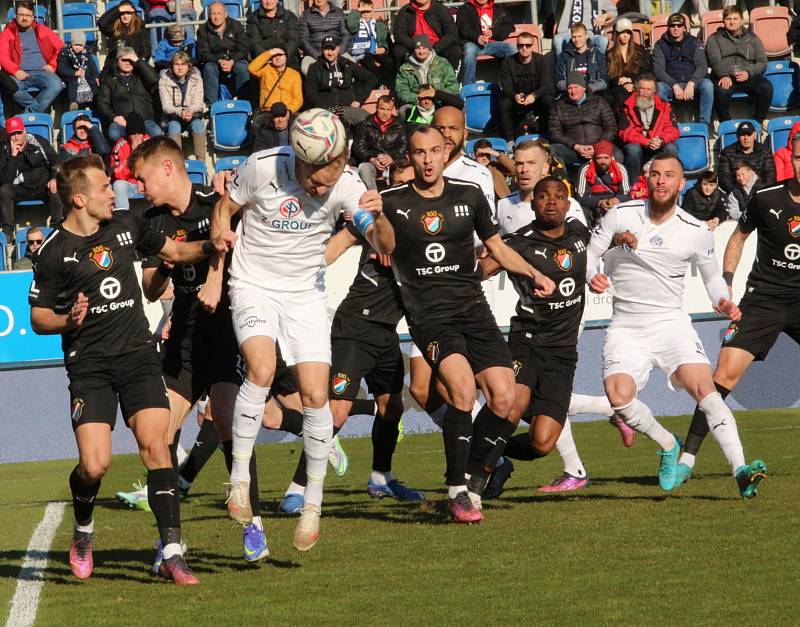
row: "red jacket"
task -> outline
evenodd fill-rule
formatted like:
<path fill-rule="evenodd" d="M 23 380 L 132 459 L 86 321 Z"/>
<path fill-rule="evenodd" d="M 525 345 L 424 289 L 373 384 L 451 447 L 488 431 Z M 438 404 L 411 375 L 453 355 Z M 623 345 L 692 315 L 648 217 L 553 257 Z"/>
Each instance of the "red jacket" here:
<path fill-rule="evenodd" d="M 774 160 L 776 172 L 776 182 L 780 182 L 794 177 L 791 159 L 791 153 L 792 141 L 795 136 L 800 130 L 800 122 L 796 122 L 793 126 L 791 130 L 787 141 L 787 145 L 777 150 L 774 155 Z"/>
<path fill-rule="evenodd" d="M 113 146 L 110 157 L 110 167 L 112 171 L 111 181 L 124 180 L 136 185 L 137 181 L 128 167 L 128 158 L 132 151 L 131 146 L 126 137 L 122 137 Z M 147 140 L 151 137 L 147 134 L 143 134 L 143 140 Z"/>
<path fill-rule="evenodd" d="M 652 125 L 649 131 L 644 131 L 644 125 L 638 111 L 635 106 L 636 100 L 635 92 L 623 104 L 619 121 L 619 137 L 622 142 L 646 146 L 652 138 L 659 137 L 663 139 L 665 144 L 675 142 L 680 135 L 670 104 L 661 99 L 658 95 L 654 95 L 654 109 Z"/>
<path fill-rule="evenodd" d="M 15 21 L 11 20 L 6 27 L 0 34 L 0 68 L 13 76 L 20 68 L 22 52 L 18 28 Z M 33 26 L 45 63 L 51 66 L 55 72 L 58 65 L 58 55 L 64 44 L 57 34 L 49 28 L 34 21 Z"/>

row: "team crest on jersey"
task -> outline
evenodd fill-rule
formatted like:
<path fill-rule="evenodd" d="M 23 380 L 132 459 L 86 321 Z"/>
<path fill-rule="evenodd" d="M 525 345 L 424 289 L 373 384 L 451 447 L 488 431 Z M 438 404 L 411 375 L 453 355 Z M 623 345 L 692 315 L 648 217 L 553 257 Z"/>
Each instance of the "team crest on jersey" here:
<path fill-rule="evenodd" d="M 789 232 L 791 236 L 796 238 L 800 237 L 800 216 L 796 215 L 789 219 L 788 224 Z"/>
<path fill-rule="evenodd" d="M 332 383 L 333 391 L 338 395 L 343 394 L 349 386 L 351 382 L 349 376 L 345 373 L 338 372 L 332 379 Z"/>
<path fill-rule="evenodd" d="M 522 362 L 518 360 L 513 360 L 512 365 L 515 378 L 518 377 L 521 370 L 522 364 Z"/>
<path fill-rule="evenodd" d="M 736 324 L 731 324 L 728 328 L 723 337 L 723 342 L 727 344 L 733 340 L 735 336 L 738 332 L 738 328 Z"/>
<path fill-rule="evenodd" d="M 444 216 L 437 211 L 426 211 L 424 215 L 421 218 L 424 229 L 428 234 L 435 235 L 442 231 Z"/>
<path fill-rule="evenodd" d="M 569 271 L 573 269 L 573 264 L 572 253 L 567 249 L 558 249 L 554 256 L 556 262 L 560 269 L 564 271 Z"/>
<path fill-rule="evenodd" d="M 173 239 L 176 241 L 183 242 L 187 241 L 188 235 L 187 231 L 184 229 L 179 229 L 175 234 Z"/>
<path fill-rule="evenodd" d="M 433 341 L 427 345 L 426 350 L 427 355 L 430 361 L 434 363 L 438 362 L 440 352 L 439 343 L 438 341 Z"/>
<path fill-rule="evenodd" d="M 279 212 L 284 218 L 291 219 L 298 215 L 302 210 L 301 204 L 298 198 L 294 197 L 290 197 L 282 202 L 279 208 Z"/>
<path fill-rule="evenodd" d="M 71 418 L 73 422 L 78 422 L 82 416 L 83 411 L 85 406 L 85 401 L 80 398 L 76 398 L 72 400 L 71 411 Z"/>
<path fill-rule="evenodd" d="M 92 248 L 89 257 L 94 264 L 101 270 L 108 270 L 113 264 L 113 258 L 111 249 L 103 245 L 99 245 Z"/>

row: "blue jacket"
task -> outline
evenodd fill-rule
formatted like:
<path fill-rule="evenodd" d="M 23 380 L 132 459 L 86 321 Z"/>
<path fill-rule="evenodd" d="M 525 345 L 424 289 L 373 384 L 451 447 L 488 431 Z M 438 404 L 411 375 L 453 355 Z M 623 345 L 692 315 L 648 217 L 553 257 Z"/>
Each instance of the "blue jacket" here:
<path fill-rule="evenodd" d="M 703 79 L 708 77 L 708 66 L 705 52 L 698 38 L 687 34 L 681 42 L 677 42 L 667 33 L 660 38 L 654 47 L 653 56 L 654 73 L 658 81 L 665 83 L 671 87 L 675 84 L 692 82 L 696 85 Z"/>
<path fill-rule="evenodd" d="M 587 88 L 590 93 L 596 93 L 608 88 L 608 77 L 606 68 L 605 57 L 593 43 L 589 40 L 587 54 L 588 58 L 587 69 Z M 562 93 L 566 91 L 568 74 L 575 69 L 575 56 L 577 52 L 571 41 L 566 41 L 563 46 L 562 53 L 557 57 L 554 76 L 557 92 Z"/>
<path fill-rule="evenodd" d="M 180 50 L 186 51 L 194 61 L 196 59 L 195 44 L 195 40 L 186 40 L 179 46 L 175 46 L 165 39 L 161 39 L 153 52 L 153 59 L 155 66 L 158 71 L 171 68 L 171 61 L 174 54 Z"/>

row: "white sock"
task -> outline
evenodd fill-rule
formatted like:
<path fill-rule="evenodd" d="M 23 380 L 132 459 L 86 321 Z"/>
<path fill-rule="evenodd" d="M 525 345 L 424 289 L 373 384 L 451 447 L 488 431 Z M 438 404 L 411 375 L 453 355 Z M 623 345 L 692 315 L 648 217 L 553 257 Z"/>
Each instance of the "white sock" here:
<path fill-rule="evenodd" d="M 292 481 L 286 491 L 284 495 L 293 494 L 297 494 L 304 495 L 305 491 L 305 486 L 302 486 Z"/>
<path fill-rule="evenodd" d="M 568 418 L 565 422 L 563 429 L 555 445 L 557 450 L 561 457 L 564 465 L 564 472 L 574 477 L 583 478 L 587 475 L 586 471 L 578 454 L 571 430 L 571 424 Z"/>
<path fill-rule="evenodd" d="M 393 478 L 391 471 L 386 473 L 380 471 L 372 470 L 370 479 L 374 484 L 381 485 L 385 485 L 389 483 Z"/>
<path fill-rule="evenodd" d="M 76 521 L 74 524 L 74 530 L 78 532 L 85 533 L 93 533 L 94 527 L 94 523 L 93 518 L 88 525 L 79 525 Z"/>
<path fill-rule="evenodd" d="M 458 486 L 448 486 L 448 498 L 452 499 L 456 497 L 459 493 L 463 492 L 467 492 L 467 488 L 466 485 L 462 485 Z"/>
<path fill-rule="evenodd" d="M 442 427 L 444 416 L 447 410 L 448 405 L 445 403 L 438 408 L 434 410 L 429 414 L 433 422 L 440 428 Z"/>
<path fill-rule="evenodd" d="M 181 469 L 188 459 L 189 455 L 185 448 L 178 444 L 176 450 L 176 454 L 179 467 Z"/>
<path fill-rule="evenodd" d="M 253 516 L 252 520 L 252 524 L 256 526 L 258 529 L 263 531 L 263 525 L 261 516 Z"/>
<path fill-rule="evenodd" d="M 688 452 L 683 452 L 679 459 L 679 463 L 684 464 L 691 468 L 694 468 L 695 460 L 696 456 L 692 454 L 686 453 Z"/>
<path fill-rule="evenodd" d="M 675 445 L 675 437 L 661 425 L 654 417 L 649 407 L 635 397 L 632 402 L 622 407 L 614 407 L 613 410 L 622 417 L 626 424 L 636 431 L 647 436 L 659 444 L 663 450 L 671 450 Z"/>
<path fill-rule="evenodd" d="M 476 398 L 471 412 L 472 418 L 472 419 L 473 424 L 478 414 L 482 408 L 482 406 Z"/>
<path fill-rule="evenodd" d="M 328 462 L 328 455 L 331 445 L 333 434 L 333 419 L 328 403 L 321 408 L 314 408 L 304 407 L 303 435 L 304 447 L 307 463 L 307 483 L 305 493 L 305 504 L 322 505 L 323 488 Z"/>
<path fill-rule="evenodd" d="M 700 401 L 698 405 L 705 414 L 710 432 L 717 442 L 730 465 L 733 473 L 741 466 L 745 464 L 745 460 L 743 450 L 734 416 L 718 392 L 713 392 Z"/>
<path fill-rule="evenodd" d="M 591 414 L 596 414 L 611 417 L 614 413 L 606 396 L 592 396 L 572 393 L 567 414 L 571 416 L 586 413 Z"/>
<path fill-rule="evenodd" d="M 175 556 L 182 556 L 182 552 L 181 548 L 180 543 L 170 543 L 163 547 L 163 557 L 165 560 Z"/>
<path fill-rule="evenodd" d="M 239 389 L 234 406 L 233 421 L 233 437 L 231 482 L 241 481 L 250 482 L 249 464 L 255 442 L 261 426 L 264 409 L 270 388 L 258 386 L 245 378 Z"/>

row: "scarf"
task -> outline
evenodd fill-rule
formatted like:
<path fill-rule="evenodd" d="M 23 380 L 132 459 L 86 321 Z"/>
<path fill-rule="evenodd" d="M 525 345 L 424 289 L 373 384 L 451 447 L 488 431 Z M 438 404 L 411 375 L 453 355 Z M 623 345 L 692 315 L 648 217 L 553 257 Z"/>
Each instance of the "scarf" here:
<path fill-rule="evenodd" d="M 91 102 L 93 98 L 93 92 L 84 73 L 84 76 L 76 77 L 77 85 L 77 92 L 76 101 L 80 104 Z M 88 56 L 85 51 L 79 54 L 75 53 L 70 45 L 66 45 L 67 58 L 74 70 L 86 70 L 88 66 Z"/>
<path fill-rule="evenodd" d="M 390 117 L 383 125 L 381 123 L 376 115 L 374 115 L 373 120 L 383 135 L 391 125 L 394 119 Z"/>
<path fill-rule="evenodd" d="M 586 180 L 588 185 L 592 187 L 597 184 L 607 188 L 607 189 L 615 194 L 622 181 L 622 175 L 616 160 L 612 160 L 611 164 L 607 172 L 611 179 L 611 184 L 615 189 L 610 188 L 603 180 L 599 178 L 596 169 L 594 160 L 590 160 L 586 173 Z"/>

